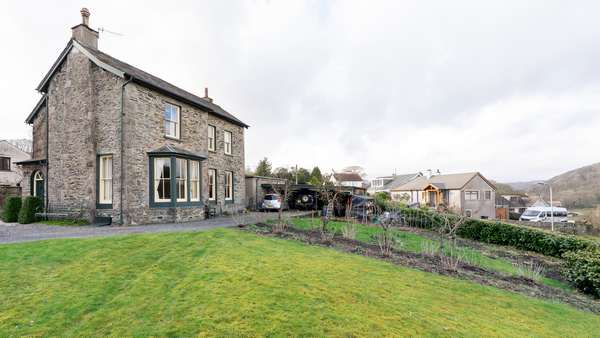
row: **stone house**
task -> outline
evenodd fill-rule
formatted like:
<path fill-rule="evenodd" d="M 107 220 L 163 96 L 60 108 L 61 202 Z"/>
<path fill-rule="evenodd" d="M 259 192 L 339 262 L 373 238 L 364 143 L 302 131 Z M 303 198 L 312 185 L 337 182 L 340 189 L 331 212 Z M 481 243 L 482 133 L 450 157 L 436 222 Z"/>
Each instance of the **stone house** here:
<path fill-rule="evenodd" d="M 30 184 L 23 185 L 24 195 L 34 195 L 43 197 L 46 209 L 50 212 L 57 208 L 79 211 L 92 221 L 97 216 L 111 217 L 113 222 L 124 224 L 191 221 L 205 218 L 205 205 L 213 205 L 222 211 L 235 212 L 245 207 L 244 160 L 244 131 L 249 126 L 213 102 L 206 91 L 205 97 L 197 96 L 98 50 L 98 33 L 89 27 L 89 11 L 82 8 L 82 23 L 72 28 L 72 37 L 36 90 L 43 95 L 25 122 L 33 126 L 33 156 L 31 160 L 19 162 Z"/>
<path fill-rule="evenodd" d="M 4 205 L 5 200 L 9 197 L 14 196 L 19 196 L 21 193 L 21 186 L 24 182 L 23 178 L 23 174 L 20 166 L 15 164 L 17 162 L 29 159 L 30 158 L 30 154 L 11 143 L 5 140 L 0 140 L 0 208 Z"/>
<path fill-rule="evenodd" d="M 442 206 L 451 210 L 469 217 L 485 219 L 495 219 L 496 215 L 495 204 L 496 200 L 495 193 L 496 189 L 494 185 L 481 174 L 478 172 L 466 173 L 438 175 L 428 175 L 419 177 L 405 184 L 391 190 L 391 196 L 393 200 L 405 202 L 409 204 L 417 204 L 435 208 Z"/>
<path fill-rule="evenodd" d="M 0 186 L 17 186 L 22 184 L 23 176 L 20 166 L 14 164 L 16 163 L 30 158 L 30 154 L 20 149 L 16 146 L 5 140 L 0 140 Z"/>

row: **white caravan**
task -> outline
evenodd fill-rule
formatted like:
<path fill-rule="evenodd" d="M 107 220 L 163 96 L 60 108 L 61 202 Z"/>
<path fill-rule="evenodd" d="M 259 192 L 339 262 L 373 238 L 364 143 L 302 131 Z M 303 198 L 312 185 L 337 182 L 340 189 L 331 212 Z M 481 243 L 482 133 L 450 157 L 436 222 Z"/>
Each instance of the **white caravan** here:
<path fill-rule="evenodd" d="M 554 222 L 569 222 L 567 209 L 562 207 L 557 207 L 541 206 L 539 207 L 531 207 L 527 208 L 520 218 L 520 221 L 541 222 L 551 222 L 552 216 L 552 209 L 554 214 Z"/>

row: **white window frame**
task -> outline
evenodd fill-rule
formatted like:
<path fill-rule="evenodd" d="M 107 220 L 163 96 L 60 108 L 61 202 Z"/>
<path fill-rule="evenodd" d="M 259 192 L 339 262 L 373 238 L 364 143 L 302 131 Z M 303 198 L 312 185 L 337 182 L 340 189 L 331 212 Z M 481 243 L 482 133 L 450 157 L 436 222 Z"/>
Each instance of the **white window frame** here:
<path fill-rule="evenodd" d="M 112 204 L 113 192 L 113 155 L 100 155 L 99 158 L 99 179 L 98 183 L 99 195 L 98 204 Z"/>
<path fill-rule="evenodd" d="M 483 200 L 490 201 L 488 200 L 492 200 L 492 191 L 490 190 L 484 190 L 483 193 Z M 486 197 L 488 196 L 486 196 L 489 192 L 489 198 Z"/>
<path fill-rule="evenodd" d="M 40 171 L 36 171 L 34 175 L 33 194 L 34 197 L 38 197 L 37 194 L 37 182 L 42 181 L 43 183 L 44 178 L 41 172 Z M 39 196 L 42 197 L 44 196 Z"/>
<path fill-rule="evenodd" d="M 228 155 L 232 155 L 232 133 L 229 131 L 224 131 L 224 153 Z"/>
<path fill-rule="evenodd" d="M 232 201 L 233 199 L 233 172 L 231 171 L 225 171 L 225 200 L 228 201 Z"/>
<path fill-rule="evenodd" d="M 175 173 L 176 191 L 177 195 L 176 200 L 178 202 L 183 202 L 187 201 L 188 177 L 188 160 L 181 158 L 176 158 L 176 169 Z"/>
<path fill-rule="evenodd" d="M 190 160 L 189 164 L 190 182 L 190 201 L 200 201 L 200 162 L 198 161 Z"/>
<path fill-rule="evenodd" d="M 468 201 L 476 201 L 480 200 L 480 191 L 478 190 L 466 190 L 465 193 L 465 200 Z M 474 200 L 472 197 L 473 194 L 476 194 L 477 197 Z"/>
<path fill-rule="evenodd" d="M 216 199 L 216 194 L 217 190 L 216 189 L 217 177 L 217 173 L 216 169 L 208 169 L 208 190 L 209 188 L 208 195 L 208 200 L 211 201 L 215 201 Z"/>
<path fill-rule="evenodd" d="M 173 174 L 173 169 L 171 165 L 171 157 L 153 157 L 154 163 L 154 181 L 153 185 L 154 197 L 154 202 L 160 203 L 163 202 L 171 202 L 171 198 L 174 192 L 170 190 L 171 186 L 171 181 Z M 161 199 L 158 193 L 158 186 L 160 183 L 160 181 L 163 181 L 163 188 L 165 185 L 165 181 L 169 181 L 168 182 L 169 189 L 171 197 L 164 199 L 166 198 Z M 161 174 L 163 166 L 158 167 L 158 163 L 164 160 L 169 166 L 169 178 L 161 178 L 160 174 Z"/>
<path fill-rule="evenodd" d="M 208 150 L 211 151 L 216 151 L 216 127 L 212 125 L 208 125 Z"/>
<path fill-rule="evenodd" d="M 180 107 L 176 105 L 169 103 L 165 103 L 163 114 L 164 126 L 164 132 L 166 137 L 177 139 L 180 139 L 180 128 L 181 120 Z M 168 119 L 166 115 L 167 111 L 172 112 L 176 112 L 176 117 L 174 120 L 170 115 Z M 174 136 L 171 132 L 171 128 L 166 126 L 174 124 Z"/>

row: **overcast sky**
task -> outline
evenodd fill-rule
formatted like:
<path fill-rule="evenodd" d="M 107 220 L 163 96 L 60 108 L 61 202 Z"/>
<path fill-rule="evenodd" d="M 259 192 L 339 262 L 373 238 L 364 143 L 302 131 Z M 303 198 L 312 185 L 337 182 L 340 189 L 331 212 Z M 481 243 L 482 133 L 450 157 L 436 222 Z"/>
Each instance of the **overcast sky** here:
<path fill-rule="evenodd" d="M 2 102 L 0 139 L 30 137 L 30 128 L 23 123 L 40 96 L 34 89 L 70 39 L 70 27 L 80 23 L 79 9 L 84 6 L 91 10 L 90 26 L 124 34 L 101 33 L 99 49 L 201 96 L 207 86 L 214 101 L 251 126 L 246 133 L 246 164 L 253 166 L 266 155 L 275 166 L 320 166 L 323 171 L 354 165 L 362 165 L 369 176 L 415 172 L 430 168 L 448 172 L 479 171 L 492 180 L 511 181 L 547 178 L 564 171 L 600 161 L 600 1 L 330 1 L 111 1 L 88 0 L 82 1 L 3 1 L 0 13 L 0 32 L 2 39 L 0 95 Z"/>

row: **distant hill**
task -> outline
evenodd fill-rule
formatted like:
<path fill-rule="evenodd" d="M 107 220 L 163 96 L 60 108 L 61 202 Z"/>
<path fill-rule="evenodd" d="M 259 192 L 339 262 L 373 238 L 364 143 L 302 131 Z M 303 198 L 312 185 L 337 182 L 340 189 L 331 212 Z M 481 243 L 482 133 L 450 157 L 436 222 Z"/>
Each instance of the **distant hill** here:
<path fill-rule="evenodd" d="M 593 164 L 569 171 L 545 181 L 552 185 L 555 200 L 560 200 L 564 206 L 571 208 L 577 208 L 594 207 L 600 204 L 600 163 Z M 515 190 L 528 192 L 531 195 L 537 195 L 541 193 L 545 200 L 549 200 L 549 196 L 548 190 L 535 184 L 544 180 L 537 181 L 505 183 Z"/>

